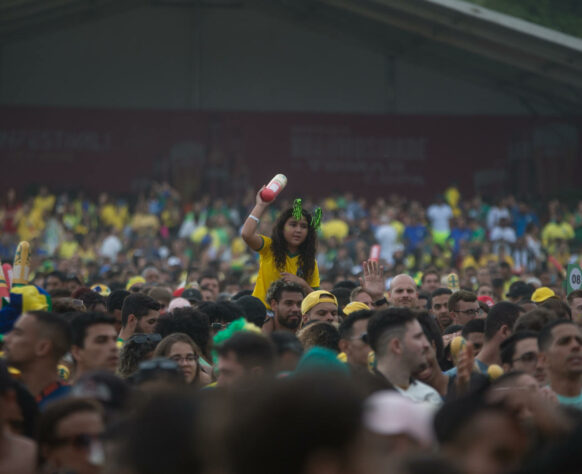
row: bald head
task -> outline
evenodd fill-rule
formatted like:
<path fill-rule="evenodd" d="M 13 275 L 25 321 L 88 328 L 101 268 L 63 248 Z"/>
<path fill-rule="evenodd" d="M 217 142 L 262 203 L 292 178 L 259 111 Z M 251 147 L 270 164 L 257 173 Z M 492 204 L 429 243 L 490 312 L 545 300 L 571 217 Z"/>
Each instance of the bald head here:
<path fill-rule="evenodd" d="M 392 306 L 399 307 L 407 307 L 412 309 L 416 307 L 417 303 L 417 287 L 415 282 L 409 275 L 403 274 L 399 274 L 392 279 L 390 286 L 390 302 Z"/>

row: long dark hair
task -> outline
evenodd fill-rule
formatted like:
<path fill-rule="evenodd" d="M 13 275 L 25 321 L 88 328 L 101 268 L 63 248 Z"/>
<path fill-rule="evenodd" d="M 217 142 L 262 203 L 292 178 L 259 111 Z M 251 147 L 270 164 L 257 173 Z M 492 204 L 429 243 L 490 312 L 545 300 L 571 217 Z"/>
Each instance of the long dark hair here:
<path fill-rule="evenodd" d="M 302 215 L 307 220 L 308 226 L 308 232 L 305 240 L 298 248 L 299 257 L 298 264 L 298 268 L 301 274 L 300 277 L 308 281 L 313 274 L 316 261 L 317 234 L 311 223 L 312 215 L 305 210 L 302 210 Z M 272 242 L 271 249 L 273 253 L 276 267 L 280 271 L 284 271 L 288 248 L 284 236 L 284 227 L 286 222 L 292 215 L 292 207 L 280 213 L 274 225 L 272 233 Z"/>
<path fill-rule="evenodd" d="M 180 342 L 190 345 L 194 353 L 197 357 L 197 364 L 195 376 L 191 383 L 197 385 L 200 381 L 200 370 L 201 372 L 200 361 L 201 351 L 197 344 L 194 342 L 190 336 L 184 333 L 173 333 L 163 338 L 156 347 L 154 354 L 154 358 L 158 357 L 167 358 L 174 344 Z"/>

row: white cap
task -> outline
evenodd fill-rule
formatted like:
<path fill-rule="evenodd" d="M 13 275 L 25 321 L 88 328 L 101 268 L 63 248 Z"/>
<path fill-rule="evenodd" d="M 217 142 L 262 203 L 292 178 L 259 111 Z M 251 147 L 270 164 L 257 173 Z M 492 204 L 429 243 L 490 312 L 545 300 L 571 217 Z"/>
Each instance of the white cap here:
<path fill-rule="evenodd" d="M 168 311 L 172 312 L 171 311 L 177 308 L 187 307 L 191 307 L 191 306 L 190 302 L 186 299 L 181 297 L 177 297 L 177 298 L 172 299 L 168 307 Z"/>

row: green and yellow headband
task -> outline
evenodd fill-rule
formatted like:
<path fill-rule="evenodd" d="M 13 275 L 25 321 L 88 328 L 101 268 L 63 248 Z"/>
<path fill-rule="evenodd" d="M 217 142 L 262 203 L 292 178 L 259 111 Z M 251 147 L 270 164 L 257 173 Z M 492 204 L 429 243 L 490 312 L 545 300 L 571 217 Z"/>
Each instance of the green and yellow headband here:
<path fill-rule="evenodd" d="M 301 220 L 303 210 L 302 207 L 302 199 L 296 198 L 293 203 L 292 211 L 292 215 L 297 221 Z M 315 230 L 319 230 L 321 224 L 322 212 L 321 208 L 317 207 L 314 211 L 310 224 Z"/>

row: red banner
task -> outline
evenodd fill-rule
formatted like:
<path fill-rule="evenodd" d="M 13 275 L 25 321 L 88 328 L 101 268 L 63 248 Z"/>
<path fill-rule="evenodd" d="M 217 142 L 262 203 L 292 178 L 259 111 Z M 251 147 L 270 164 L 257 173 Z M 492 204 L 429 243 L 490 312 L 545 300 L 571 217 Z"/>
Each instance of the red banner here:
<path fill-rule="evenodd" d="M 485 193 L 548 194 L 577 185 L 575 177 L 581 170 L 579 139 L 580 120 L 568 121 L 558 118 L 531 119 L 522 117 L 460 116 L 388 116 L 340 114 L 169 111 L 165 110 L 116 110 L 57 108 L 0 107 L 0 159 L 4 187 L 11 184 L 20 190 L 43 183 L 54 189 L 84 190 L 92 194 L 105 190 L 129 194 L 139 191 L 148 180 L 169 180 L 186 194 L 239 195 L 249 187 L 255 188 L 279 172 L 287 174 L 292 194 L 318 196 L 347 191 L 373 198 L 398 193 L 425 201 L 455 182 L 464 194 Z"/>

